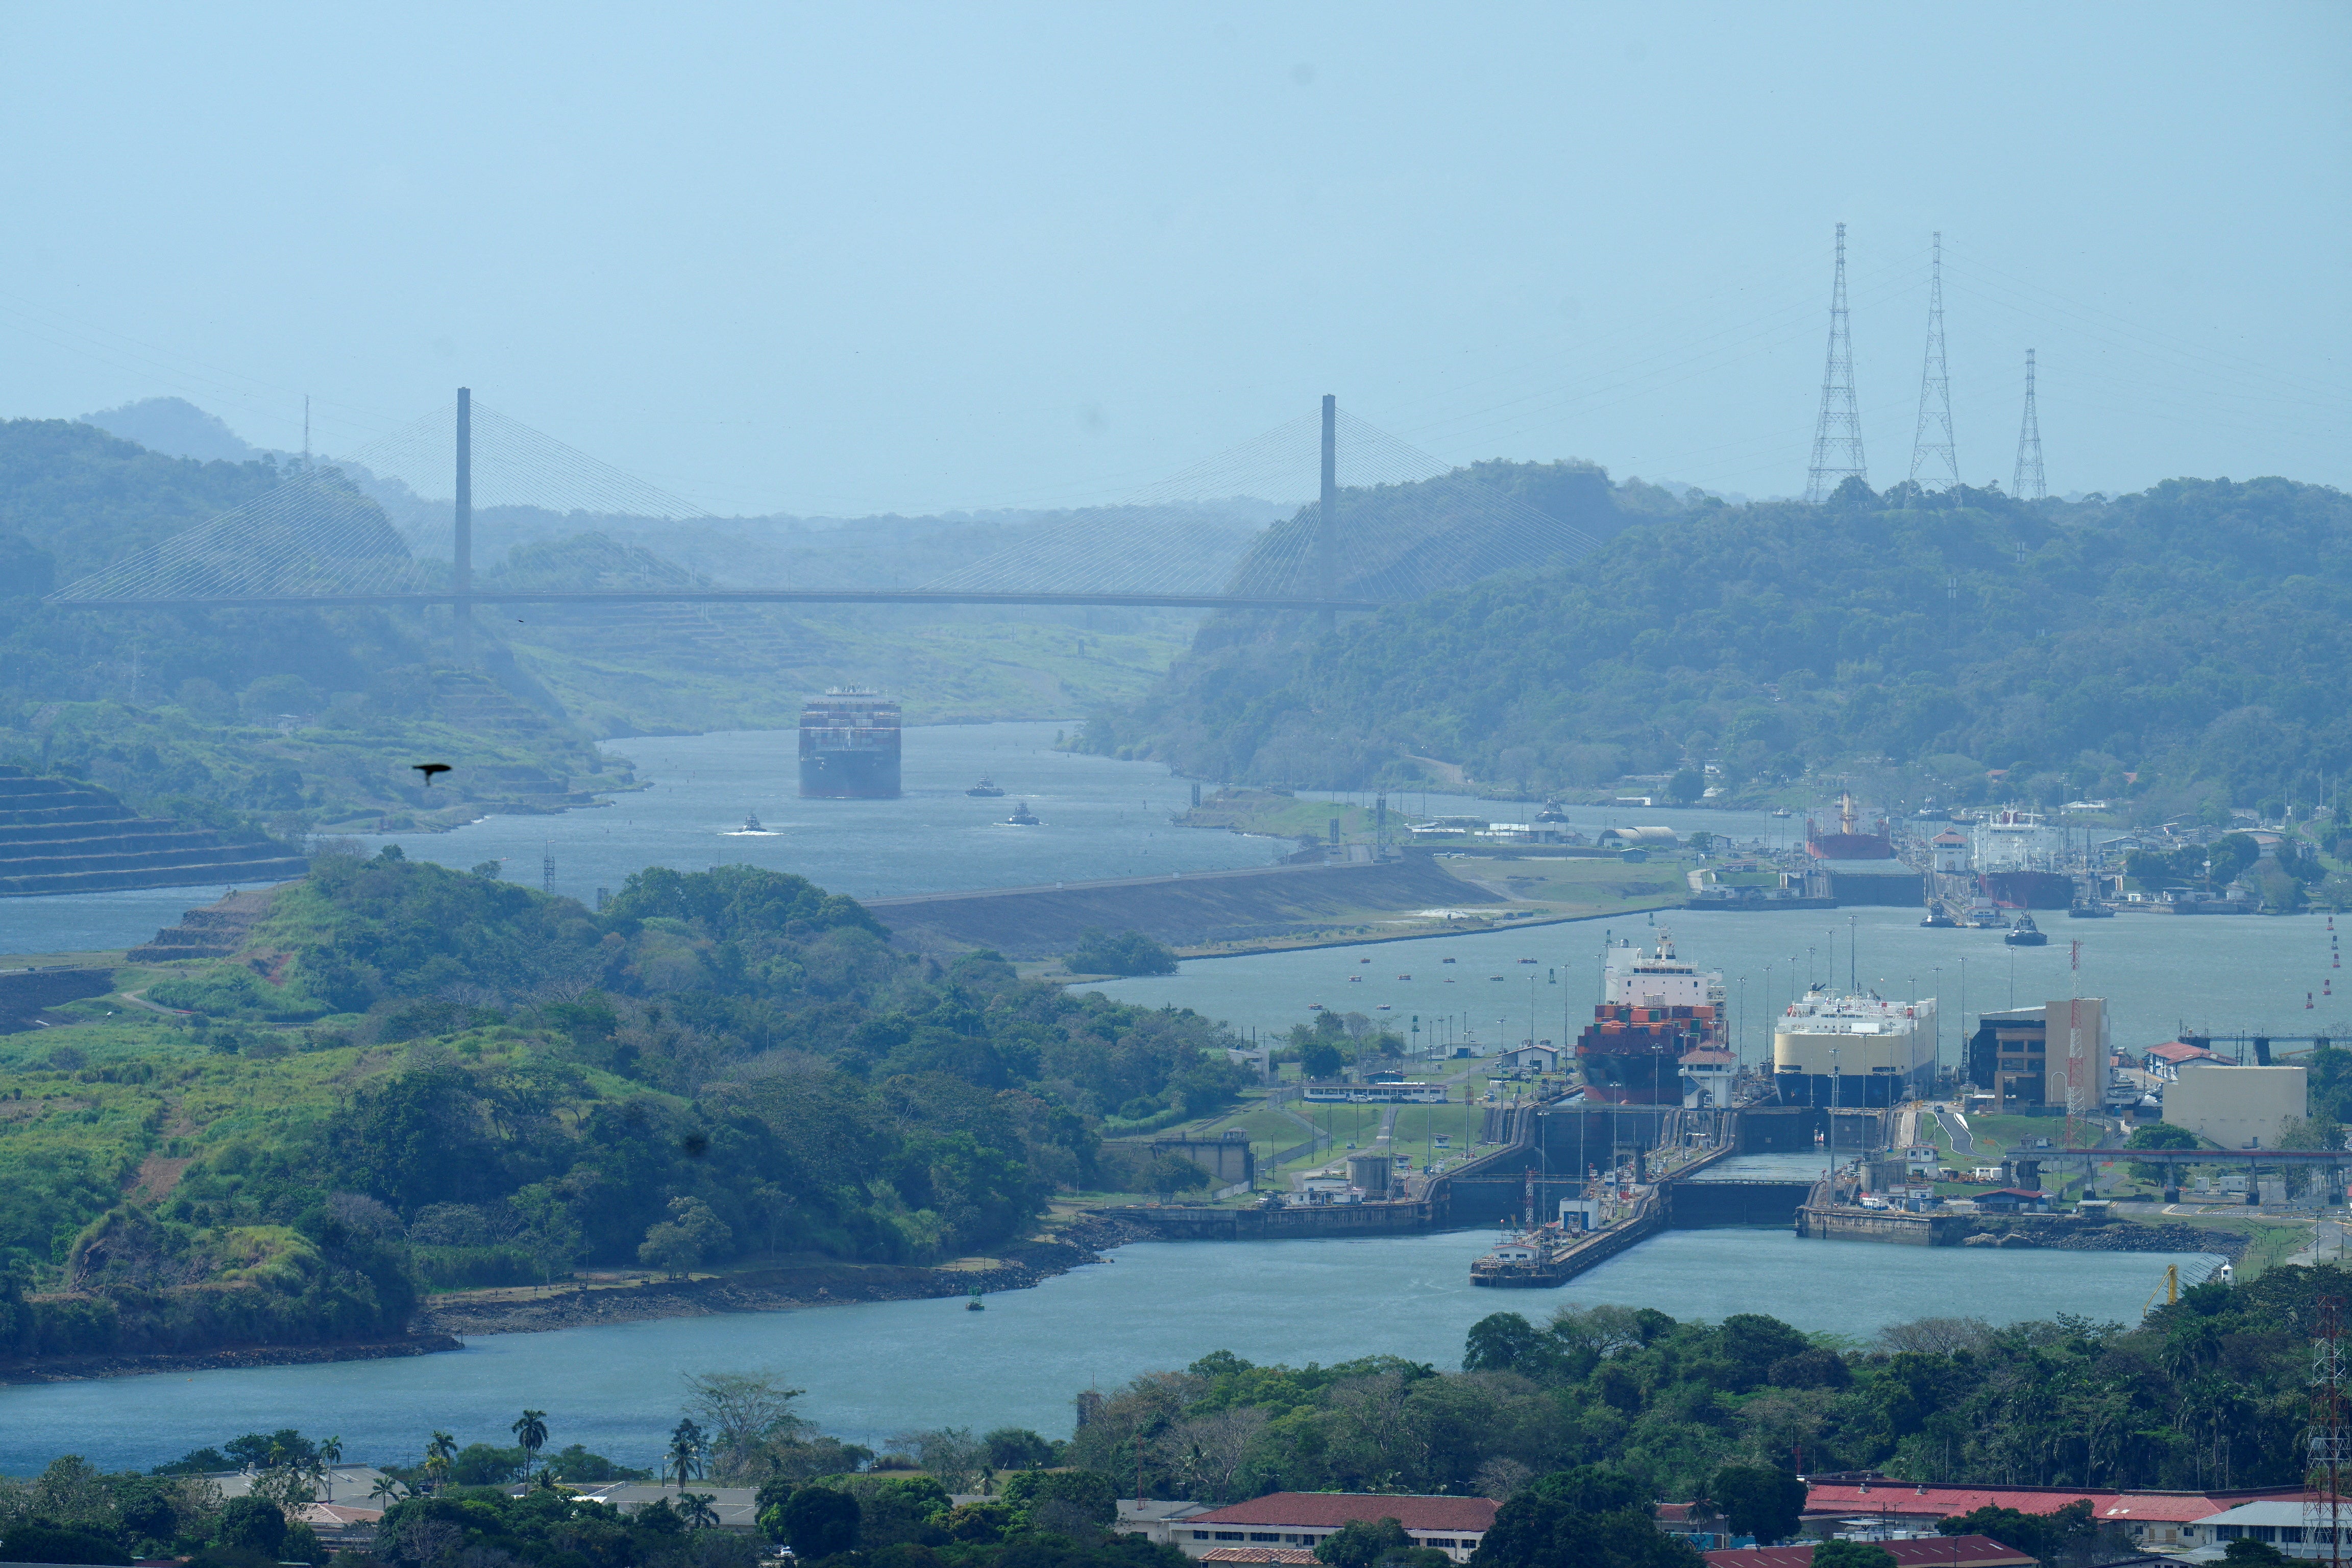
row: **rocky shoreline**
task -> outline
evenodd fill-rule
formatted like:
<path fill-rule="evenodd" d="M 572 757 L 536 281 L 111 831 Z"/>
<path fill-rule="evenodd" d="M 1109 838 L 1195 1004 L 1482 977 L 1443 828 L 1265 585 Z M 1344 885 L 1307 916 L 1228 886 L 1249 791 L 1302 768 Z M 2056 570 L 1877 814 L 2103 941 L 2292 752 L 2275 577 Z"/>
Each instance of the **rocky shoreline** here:
<path fill-rule="evenodd" d="M 950 1298 L 965 1295 L 976 1286 L 986 1294 L 1029 1288 L 1077 1267 L 1108 1261 L 1101 1253 L 1129 1241 L 1151 1238 L 1143 1227 L 1107 1216 L 1086 1215 L 1064 1224 L 1052 1239 L 1035 1239 L 1002 1249 L 992 1268 L 950 1268 L 824 1262 L 757 1269 L 692 1280 L 656 1281 L 624 1288 L 561 1289 L 547 1295 L 509 1300 L 448 1300 L 426 1304 L 419 1324 L 433 1332 L 467 1336 L 542 1331 L 591 1325 L 738 1312 L 768 1311 L 858 1302 Z"/>
<path fill-rule="evenodd" d="M 2242 1234 L 2178 1223 L 2149 1224 L 2128 1220 L 2087 1222 L 2068 1218 L 2045 1220 L 2024 1219 L 1979 1225 L 1963 1245 L 2038 1248 L 2055 1250 L 2153 1252 L 2199 1252 L 2220 1255 L 2234 1262 L 2245 1249 L 2250 1239 Z"/>
<path fill-rule="evenodd" d="M 461 1342 L 446 1333 L 424 1330 L 394 1341 L 289 1345 L 231 1346 L 204 1352 L 59 1356 L 0 1363 L 0 1385 L 77 1381 L 148 1374 L 397 1358 L 461 1350 Z"/>

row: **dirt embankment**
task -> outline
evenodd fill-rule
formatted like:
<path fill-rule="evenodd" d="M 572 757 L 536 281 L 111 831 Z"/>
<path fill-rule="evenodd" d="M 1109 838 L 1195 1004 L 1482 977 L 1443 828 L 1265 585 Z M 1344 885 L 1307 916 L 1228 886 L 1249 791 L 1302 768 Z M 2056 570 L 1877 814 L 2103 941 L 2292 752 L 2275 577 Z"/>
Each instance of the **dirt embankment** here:
<path fill-rule="evenodd" d="M 716 1277 L 603 1289 L 560 1289 L 531 1297 L 457 1295 L 436 1300 L 421 1313 L 420 1325 L 432 1332 L 464 1335 L 541 1331 L 586 1325 L 872 1301 L 948 1298 L 965 1295 L 976 1286 L 987 1293 L 1027 1288 L 1078 1266 L 1102 1261 L 1101 1251 L 1150 1235 L 1121 1221 L 1086 1215 L 1064 1225 L 1055 1235 L 1002 1248 L 991 1267 L 929 1268 L 829 1262 L 745 1270 Z"/>

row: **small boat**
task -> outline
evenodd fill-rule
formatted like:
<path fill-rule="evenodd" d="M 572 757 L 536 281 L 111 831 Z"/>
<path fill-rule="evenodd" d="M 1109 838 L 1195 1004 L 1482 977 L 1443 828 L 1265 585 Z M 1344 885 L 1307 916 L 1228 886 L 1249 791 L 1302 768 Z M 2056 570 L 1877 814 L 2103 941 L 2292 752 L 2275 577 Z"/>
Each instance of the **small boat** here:
<path fill-rule="evenodd" d="M 1557 799 L 1546 801 L 1535 819 L 1539 822 L 1555 823 L 1565 823 L 1568 818 L 1559 803 Z"/>
<path fill-rule="evenodd" d="M 1970 909 L 1966 924 L 1971 929 L 1989 930 L 2000 929 L 2003 923 L 1999 910 L 1990 906 Z"/>
<path fill-rule="evenodd" d="M 2068 912 L 2070 919 L 2092 919 L 2113 918 L 2115 912 L 2112 907 L 2103 902 L 2088 900 L 2075 902 L 2070 905 Z"/>
<path fill-rule="evenodd" d="M 1769 815 L 1773 819 L 1790 819 L 1793 814 L 1788 807 L 1776 807 Z"/>
<path fill-rule="evenodd" d="M 973 1286 L 971 1290 L 964 1308 L 969 1311 L 981 1311 L 985 1310 L 982 1298 L 982 1290 L 981 1287 Z"/>
<path fill-rule="evenodd" d="M 994 798 L 1002 797 L 1006 792 L 995 784 L 991 777 L 984 774 L 981 781 L 966 792 L 968 795 L 973 797 Z"/>
<path fill-rule="evenodd" d="M 2003 938 L 2008 945 L 2024 947 L 2046 945 L 2049 939 L 2038 928 L 2030 915 L 2021 914 Z"/>
<path fill-rule="evenodd" d="M 1940 929 L 1958 929 L 1958 923 L 1939 905 L 1930 906 L 1927 915 L 1919 923 L 1923 928 Z"/>
<path fill-rule="evenodd" d="M 765 831 L 756 815 L 756 811 L 748 812 L 742 831 L 746 833 L 761 833 Z"/>
<path fill-rule="evenodd" d="M 1028 826 L 1040 825 L 1040 819 L 1031 812 L 1025 802 L 1017 803 L 1009 817 L 1005 819 L 1006 825 Z"/>
<path fill-rule="evenodd" d="M 1557 1221 L 1504 1237 L 1495 1247 L 1470 1266 L 1473 1286 L 1507 1288 L 1555 1287 L 1565 1282 L 1571 1273 L 1569 1241 Z"/>

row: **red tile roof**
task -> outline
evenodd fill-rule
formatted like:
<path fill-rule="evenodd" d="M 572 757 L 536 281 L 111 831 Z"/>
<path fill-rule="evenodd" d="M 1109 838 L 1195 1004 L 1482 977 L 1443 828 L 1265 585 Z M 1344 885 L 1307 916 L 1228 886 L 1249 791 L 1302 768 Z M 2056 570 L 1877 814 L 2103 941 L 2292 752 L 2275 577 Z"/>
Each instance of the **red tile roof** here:
<path fill-rule="evenodd" d="M 1237 1525 L 1273 1528 L 1334 1530 L 1359 1520 L 1374 1521 L 1393 1516 L 1410 1531 L 1483 1533 L 1492 1526 L 1498 1504 L 1489 1499 L 1438 1496 L 1279 1492 L 1198 1515 L 1181 1521 L 1189 1530 Z"/>
<path fill-rule="evenodd" d="M 1804 1512 L 1811 1518 L 1884 1516 L 1892 1519 L 1935 1519 L 1965 1514 L 1984 1507 L 2012 1508 L 2028 1514 L 2051 1513 L 2076 1500 L 2090 1500 L 2095 1517 L 2123 1521 L 2188 1522 L 2252 1498 L 2284 1498 L 2300 1494 L 2294 1488 L 2192 1493 L 2126 1492 L 2043 1488 L 1996 1488 L 1910 1483 L 1889 1479 L 1871 1482 L 1810 1482 Z"/>
<path fill-rule="evenodd" d="M 2036 1559 L 1982 1534 L 1928 1539 L 1892 1540 L 1876 1542 L 1893 1555 L 1899 1568 L 2032 1568 Z M 1709 1568 L 1811 1568 L 1815 1544 L 1720 1550 L 1704 1553 Z"/>
<path fill-rule="evenodd" d="M 2162 1060 L 2177 1063 L 2193 1059 L 2214 1059 L 2214 1054 L 2208 1048 L 2177 1042 L 2168 1042 L 2149 1047 L 2144 1055 Z"/>
<path fill-rule="evenodd" d="M 1311 1564 L 1318 1562 L 1312 1549 L 1258 1547 L 1221 1547 L 1204 1553 L 1201 1561 L 1215 1563 L 1297 1564 Z"/>

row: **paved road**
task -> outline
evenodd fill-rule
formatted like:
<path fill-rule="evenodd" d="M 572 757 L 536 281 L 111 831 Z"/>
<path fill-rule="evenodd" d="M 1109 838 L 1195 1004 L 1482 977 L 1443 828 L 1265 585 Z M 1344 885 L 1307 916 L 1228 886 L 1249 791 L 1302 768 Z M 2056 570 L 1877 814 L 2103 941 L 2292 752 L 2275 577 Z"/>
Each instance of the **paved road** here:
<path fill-rule="evenodd" d="M 1936 1112 L 1938 1121 L 1943 1128 L 1955 1155 L 1969 1155 L 1976 1152 L 1974 1137 L 1966 1129 L 1963 1120 L 1958 1113 L 1946 1107 L 1937 1106 Z"/>

